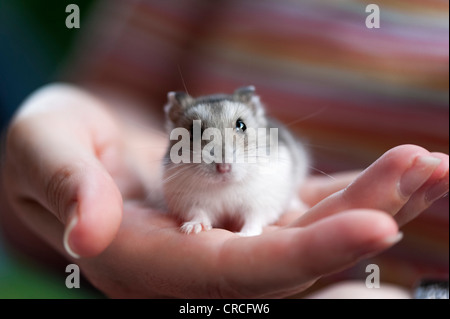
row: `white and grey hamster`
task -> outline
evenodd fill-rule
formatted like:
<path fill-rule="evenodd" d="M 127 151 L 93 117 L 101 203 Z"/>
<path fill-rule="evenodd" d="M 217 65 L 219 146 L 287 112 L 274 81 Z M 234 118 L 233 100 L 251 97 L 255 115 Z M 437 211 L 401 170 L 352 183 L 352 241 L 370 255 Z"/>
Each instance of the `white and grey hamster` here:
<path fill-rule="evenodd" d="M 170 143 L 164 160 L 163 175 L 163 191 L 169 212 L 182 221 L 181 231 L 188 234 L 223 226 L 225 222 L 231 220 L 239 225 L 240 236 L 258 236 L 262 231 L 263 227 L 275 222 L 288 208 L 292 203 L 298 204 L 298 188 L 306 177 L 308 164 L 308 155 L 305 149 L 284 126 L 267 116 L 253 85 L 237 89 L 233 94 L 217 94 L 194 98 L 184 92 L 168 92 L 168 104 L 165 107 L 168 128 L 170 135 Z"/>

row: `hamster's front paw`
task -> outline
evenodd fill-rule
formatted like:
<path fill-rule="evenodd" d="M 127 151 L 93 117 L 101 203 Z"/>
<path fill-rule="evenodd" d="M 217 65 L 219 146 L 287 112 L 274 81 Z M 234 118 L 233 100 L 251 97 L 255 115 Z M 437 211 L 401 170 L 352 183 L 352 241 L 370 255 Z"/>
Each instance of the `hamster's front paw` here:
<path fill-rule="evenodd" d="M 188 221 L 190 222 L 185 222 L 181 227 L 181 231 L 187 234 L 193 233 L 196 234 L 204 230 L 206 231 L 212 229 L 212 225 L 208 223 L 196 221 Z"/>

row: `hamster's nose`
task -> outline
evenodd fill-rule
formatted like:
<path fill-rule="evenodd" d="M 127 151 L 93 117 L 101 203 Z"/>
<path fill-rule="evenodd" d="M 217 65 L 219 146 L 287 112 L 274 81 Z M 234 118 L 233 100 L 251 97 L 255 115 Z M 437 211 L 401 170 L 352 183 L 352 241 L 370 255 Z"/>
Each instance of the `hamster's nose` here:
<path fill-rule="evenodd" d="M 222 174 L 227 173 L 231 171 L 231 164 L 227 163 L 218 163 L 217 162 L 216 167 L 217 172 Z"/>

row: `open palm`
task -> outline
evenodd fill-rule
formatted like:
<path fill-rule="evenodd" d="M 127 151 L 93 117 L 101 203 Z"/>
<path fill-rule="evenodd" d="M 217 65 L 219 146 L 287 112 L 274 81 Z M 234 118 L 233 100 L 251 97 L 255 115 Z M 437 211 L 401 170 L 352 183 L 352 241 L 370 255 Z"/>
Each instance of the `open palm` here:
<path fill-rule="evenodd" d="M 366 256 L 381 252 L 399 240 L 398 226 L 412 219 L 448 191 L 448 155 L 432 153 L 418 146 L 406 145 L 391 149 L 361 174 L 340 174 L 333 180 L 321 177 L 311 177 L 305 184 L 300 196 L 311 208 L 306 212 L 287 212 L 276 225 L 268 226 L 262 235 L 244 238 L 224 229 L 214 229 L 194 235 L 187 235 L 179 232 L 179 222 L 151 205 L 149 199 L 157 190 L 156 183 L 166 142 L 164 136 L 154 130 L 137 128 L 108 110 L 101 101 L 83 91 L 69 86 L 53 85 L 42 90 L 26 102 L 9 129 L 4 173 L 9 202 L 27 225 L 68 258 L 79 255 L 80 259 L 74 260 L 93 284 L 107 295 L 113 297 L 282 297 L 304 290 L 322 276 L 350 266 Z M 68 255 L 63 244 L 63 238 L 72 254 Z"/>

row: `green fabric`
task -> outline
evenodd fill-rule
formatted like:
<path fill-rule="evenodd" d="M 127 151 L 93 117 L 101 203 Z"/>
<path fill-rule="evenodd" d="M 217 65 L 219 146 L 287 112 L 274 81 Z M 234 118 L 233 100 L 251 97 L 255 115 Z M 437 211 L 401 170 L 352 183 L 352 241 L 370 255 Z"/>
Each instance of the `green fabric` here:
<path fill-rule="evenodd" d="M 28 260 L 5 249 L 2 244 L 0 237 L 0 299 L 56 299 L 91 298 L 103 298 L 101 294 L 95 291 L 89 286 L 85 282 L 81 281 L 80 288 L 67 288 L 65 284 L 66 278 L 71 273 L 65 273 L 65 268 L 61 269 L 60 273 L 56 274 L 52 274 L 47 270 L 42 269 Z"/>

